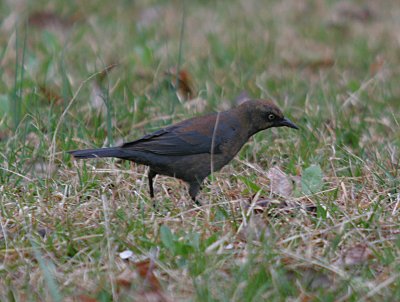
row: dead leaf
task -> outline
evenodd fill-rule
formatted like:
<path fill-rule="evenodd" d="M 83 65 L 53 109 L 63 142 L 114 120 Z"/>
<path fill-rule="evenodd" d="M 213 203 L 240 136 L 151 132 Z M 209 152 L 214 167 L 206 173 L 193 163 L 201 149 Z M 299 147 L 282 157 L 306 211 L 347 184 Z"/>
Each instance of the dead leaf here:
<path fill-rule="evenodd" d="M 47 102 L 57 104 L 55 105 L 60 105 L 64 100 L 56 89 L 54 88 L 49 87 L 44 84 L 40 85 L 39 84 L 39 89 L 42 94 Z"/>
<path fill-rule="evenodd" d="M 5 140 L 8 138 L 8 133 L 4 131 L 0 131 L 0 141 Z"/>
<path fill-rule="evenodd" d="M 154 273 L 155 267 L 155 262 L 149 259 L 148 259 L 134 263 L 135 269 L 127 268 L 117 277 L 116 282 L 120 290 L 127 290 L 131 289 L 133 284 L 135 284 L 135 288 L 138 288 L 138 280 L 142 280 L 142 284 L 138 293 L 143 299 L 160 302 L 164 302 L 168 300 L 163 293 L 161 285 Z M 136 300 L 140 300 L 138 296 Z"/>
<path fill-rule="evenodd" d="M 135 280 L 137 277 L 137 273 L 129 269 L 125 269 L 117 278 L 116 280 L 116 284 L 117 284 L 119 288 L 125 288 L 129 289 L 132 285 L 134 279 Z"/>
<path fill-rule="evenodd" d="M 296 299 L 301 302 L 306 302 L 317 301 L 317 296 L 312 294 L 307 294 L 303 292 L 302 292 L 298 298 Z"/>
<path fill-rule="evenodd" d="M 375 59 L 373 63 L 370 66 L 370 75 L 373 76 L 377 74 L 383 69 L 385 62 L 384 58 L 380 55 L 378 55 Z"/>
<path fill-rule="evenodd" d="M 304 57 L 303 59 L 289 59 L 285 60 L 286 65 L 292 68 L 308 68 L 313 71 L 324 68 L 329 68 L 333 66 L 335 62 L 333 58 L 327 55 L 327 56 L 316 57 L 311 59 L 309 58 Z"/>
<path fill-rule="evenodd" d="M 345 251 L 340 256 L 335 262 L 334 260 L 334 264 L 338 266 L 352 266 L 362 264 L 369 260 L 373 258 L 373 254 L 372 252 L 366 244 L 357 244 L 354 246 L 349 248 Z"/>
<path fill-rule="evenodd" d="M 29 15 L 28 20 L 28 25 L 43 29 L 48 28 L 57 28 L 65 30 L 71 27 L 74 23 L 83 19 L 83 16 L 79 13 L 72 15 L 68 17 L 62 16 L 52 11 L 37 11 Z"/>
<path fill-rule="evenodd" d="M 278 167 L 274 166 L 276 167 L 272 167 L 267 173 L 267 176 L 270 180 L 270 189 L 272 193 L 285 197 L 288 197 L 292 195 L 293 189 L 293 182 L 291 178 Z"/>
<path fill-rule="evenodd" d="M 77 297 L 77 301 L 82 302 L 97 302 L 98 300 L 94 298 L 90 297 L 86 295 L 80 295 Z"/>
<path fill-rule="evenodd" d="M 367 6 L 365 5 L 361 5 L 347 1 L 342 1 L 337 4 L 336 9 L 336 13 L 338 16 L 340 18 L 348 20 L 354 20 L 363 22 L 367 22 L 373 19 L 373 13 L 371 9 Z"/>
<path fill-rule="evenodd" d="M 333 58 L 331 57 L 323 57 L 321 58 L 307 62 L 307 67 L 308 67 L 313 70 L 316 70 L 324 68 L 329 68 L 333 66 L 335 62 Z"/>
<path fill-rule="evenodd" d="M 161 286 L 158 280 L 154 274 L 155 263 L 149 259 L 146 260 L 138 262 L 135 264 L 138 272 L 139 272 L 139 274 L 147 284 L 149 284 L 152 290 L 157 290 L 157 291 L 161 290 Z"/>
<path fill-rule="evenodd" d="M 184 69 L 180 69 L 179 72 L 176 68 L 172 67 L 164 73 L 169 77 L 170 82 L 172 85 L 177 91 L 177 95 L 179 99 L 181 102 L 193 99 L 195 95 L 194 91 L 192 78 L 188 71 Z"/>

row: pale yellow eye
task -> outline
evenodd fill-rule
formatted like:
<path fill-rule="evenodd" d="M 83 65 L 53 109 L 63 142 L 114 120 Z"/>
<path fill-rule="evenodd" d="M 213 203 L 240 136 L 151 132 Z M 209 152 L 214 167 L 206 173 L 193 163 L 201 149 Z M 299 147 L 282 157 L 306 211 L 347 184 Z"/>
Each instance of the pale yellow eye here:
<path fill-rule="evenodd" d="M 271 121 L 275 119 L 275 115 L 271 113 L 271 114 L 268 115 L 268 119 Z"/>

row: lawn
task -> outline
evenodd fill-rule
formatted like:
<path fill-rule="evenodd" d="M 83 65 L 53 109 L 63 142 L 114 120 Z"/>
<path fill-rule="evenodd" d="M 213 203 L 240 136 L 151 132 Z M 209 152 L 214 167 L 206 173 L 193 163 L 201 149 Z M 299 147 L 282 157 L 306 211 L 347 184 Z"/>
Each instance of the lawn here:
<path fill-rule="evenodd" d="M 375 1 L 288 0 L 278 1 L 245 0 L 219 1 L 19 1 L 7 0 L 0 3 L 0 301 L 397 301 L 400 295 L 400 7 L 397 0 Z M 247 97 L 274 100 L 282 110 L 301 129 L 278 128 L 266 130 L 253 136 L 231 163 L 207 179 L 199 196 L 202 207 L 195 206 L 188 195 L 185 183 L 173 178 L 157 176 L 155 182 L 155 208 L 147 190 L 147 167 L 114 159 L 75 161 L 67 150 L 112 146 L 135 139 L 169 124 L 210 112 L 230 109 Z"/>

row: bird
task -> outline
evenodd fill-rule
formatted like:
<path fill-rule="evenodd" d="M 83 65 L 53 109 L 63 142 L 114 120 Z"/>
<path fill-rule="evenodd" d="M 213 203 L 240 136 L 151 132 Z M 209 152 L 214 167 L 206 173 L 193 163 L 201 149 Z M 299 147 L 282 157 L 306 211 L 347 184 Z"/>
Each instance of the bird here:
<path fill-rule="evenodd" d="M 284 126 L 295 129 L 299 129 L 292 121 L 284 117 L 283 113 L 273 101 L 261 99 L 250 99 L 228 110 L 191 118 L 166 127 L 146 135 L 136 140 L 114 147 L 68 151 L 76 159 L 98 158 L 111 157 L 127 160 L 140 164 L 148 166 L 148 181 L 150 197 L 154 200 L 154 190 L 153 186 L 154 178 L 157 174 L 178 178 L 189 184 L 188 192 L 194 203 L 201 205 L 196 198 L 201 188 L 204 179 L 214 172 L 219 170 L 231 161 L 249 139 L 255 134 L 265 129 Z"/>

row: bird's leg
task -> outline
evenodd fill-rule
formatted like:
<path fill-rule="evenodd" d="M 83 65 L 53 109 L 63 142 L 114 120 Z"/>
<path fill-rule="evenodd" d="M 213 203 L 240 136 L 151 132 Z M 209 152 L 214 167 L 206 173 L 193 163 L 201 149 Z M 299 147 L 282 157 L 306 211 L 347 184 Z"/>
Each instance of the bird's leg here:
<path fill-rule="evenodd" d="M 201 206 L 201 204 L 197 199 L 196 201 L 196 196 L 200 190 L 201 186 L 199 182 L 198 181 L 194 181 L 189 183 L 189 194 L 191 198 L 196 205 Z"/>
<path fill-rule="evenodd" d="M 154 177 L 158 174 L 155 172 L 150 168 L 149 172 L 148 173 L 149 190 L 150 196 L 153 200 L 154 196 L 153 181 Z M 154 205 L 155 207 L 155 202 Z"/>

